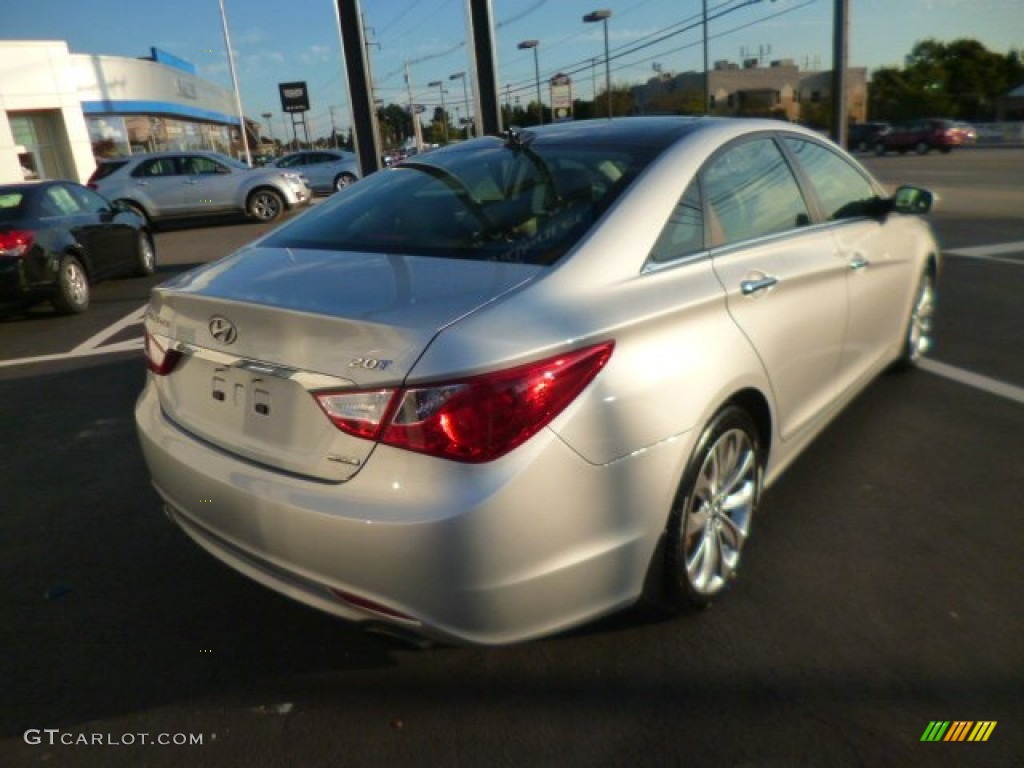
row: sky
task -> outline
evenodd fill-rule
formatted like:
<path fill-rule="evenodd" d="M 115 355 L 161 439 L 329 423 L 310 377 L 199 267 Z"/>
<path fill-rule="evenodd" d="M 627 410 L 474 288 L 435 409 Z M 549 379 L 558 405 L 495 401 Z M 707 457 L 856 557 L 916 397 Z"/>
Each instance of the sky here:
<path fill-rule="evenodd" d="M 537 63 L 542 83 L 558 72 L 574 72 L 573 95 L 587 99 L 604 84 L 604 41 L 602 24 L 583 24 L 582 16 L 599 8 L 613 11 L 608 23 L 613 84 L 639 84 L 660 71 L 672 73 L 703 69 L 701 0 L 492 0 L 500 92 L 525 104 L 536 94 L 534 51 L 518 49 L 519 41 L 537 39 Z M 311 136 L 328 135 L 333 121 L 340 130 L 349 128 L 351 121 L 334 0 L 224 0 L 245 115 L 267 125 L 261 114 L 271 112 L 270 134 L 285 136 L 277 83 L 306 80 L 312 107 L 308 118 Z M 202 77 L 230 89 L 231 82 L 218 0 L 24 0 L 6 5 L 0 20 L 0 40 L 65 40 L 73 53 L 145 57 L 154 45 L 194 64 Z M 426 84 L 442 80 L 448 111 L 464 113 L 462 81 L 449 79 L 453 73 L 471 71 L 466 43 L 466 0 L 361 0 L 377 99 L 405 104 L 410 100 L 403 72 L 408 62 L 413 101 L 431 109 L 440 103 L 440 89 Z M 929 38 L 947 41 L 970 36 L 999 54 L 1024 47 L 1024 0 L 850 0 L 850 66 L 899 66 L 916 42 Z M 834 0 L 707 0 L 709 60 L 792 59 L 803 68 L 831 69 Z"/>

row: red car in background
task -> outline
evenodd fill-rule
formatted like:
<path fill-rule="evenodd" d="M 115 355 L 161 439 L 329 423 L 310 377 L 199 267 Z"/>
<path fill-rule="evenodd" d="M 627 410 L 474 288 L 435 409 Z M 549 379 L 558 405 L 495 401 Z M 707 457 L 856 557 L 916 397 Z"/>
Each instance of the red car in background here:
<path fill-rule="evenodd" d="M 896 151 L 902 154 L 912 150 L 918 154 L 925 154 L 934 149 L 948 154 L 954 147 L 962 146 L 970 141 L 968 133 L 961 126 L 967 124 L 958 124 L 951 120 L 934 118 L 911 121 L 894 125 L 891 130 L 876 137 L 875 153 L 880 156 L 889 151 Z"/>

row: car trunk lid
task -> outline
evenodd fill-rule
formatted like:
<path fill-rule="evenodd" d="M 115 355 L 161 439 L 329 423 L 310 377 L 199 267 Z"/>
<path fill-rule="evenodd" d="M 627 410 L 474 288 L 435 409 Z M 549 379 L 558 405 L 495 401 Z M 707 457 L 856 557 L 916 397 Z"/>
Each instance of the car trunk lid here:
<path fill-rule="evenodd" d="M 186 274 L 156 289 L 146 316 L 146 328 L 157 347 L 173 349 L 183 357 L 170 374 L 154 377 L 165 415 L 184 430 L 224 450 L 275 469 L 327 481 L 341 482 L 352 477 L 370 456 L 375 443 L 343 433 L 333 426 L 310 393 L 314 391 L 387 388 L 400 385 L 431 340 L 445 327 L 532 279 L 542 267 L 401 255 L 263 248 L 255 247 Z"/>

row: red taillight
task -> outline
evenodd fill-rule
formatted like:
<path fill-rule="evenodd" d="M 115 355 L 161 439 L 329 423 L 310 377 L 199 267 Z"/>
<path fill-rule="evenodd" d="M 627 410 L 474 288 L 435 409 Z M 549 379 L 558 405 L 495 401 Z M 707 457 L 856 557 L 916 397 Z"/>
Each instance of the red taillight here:
<path fill-rule="evenodd" d="M 156 375 L 163 376 L 172 372 L 182 356 L 180 352 L 169 348 L 168 340 L 146 333 L 144 339 L 144 346 L 148 369 Z"/>
<path fill-rule="evenodd" d="M 17 258 L 23 257 L 33 245 L 35 238 L 35 232 L 28 230 L 8 230 L 6 231 L 0 231 L 0 257 Z"/>
<path fill-rule="evenodd" d="M 334 424 L 347 433 L 409 450 L 468 463 L 480 463 L 494 460 L 519 446 L 549 423 L 577 397 L 609 360 L 614 344 L 609 342 L 511 369 L 455 381 L 417 387 L 355 392 L 318 392 L 316 399 Z"/>

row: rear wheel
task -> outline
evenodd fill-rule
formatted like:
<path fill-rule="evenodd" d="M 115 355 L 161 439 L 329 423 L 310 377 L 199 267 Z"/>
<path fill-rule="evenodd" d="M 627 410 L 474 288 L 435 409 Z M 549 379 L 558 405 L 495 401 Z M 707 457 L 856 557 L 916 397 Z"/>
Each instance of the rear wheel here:
<path fill-rule="evenodd" d="M 748 537 L 761 492 L 765 461 L 758 430 L 750 415 L 738 406 L 727 406 L 714 417 L 704 430 L 684 475 L 671 512 L 666 536 L 663 608 L 670 612 L 707 606 L 724 591 L 737 574 L 743 547 Z"/>
<path fill-rule="evenodd" d="M 270 189 L 259 189 L 250 194 L 247 204 L 247 211 L 250 216 L 264 222 L 272 221 L 278 218 L 284 210 L 284 201 L 280 194 Z"/>
<path fill-rule="evenodd" d="M 57 292 L 53 298 L 52 302 L 57 311 L 63 314 L 77 314 L 85 311 L 89 307 L 90 291 L 88 279 L 84 269 L 78 259 L 70 255 L 66 255 L 61 259 L 57 280 Z"/>
<path fill-rule="evenodd" d="M 879 143 L 875 145 L 874 151 L 877 156 L 882 156 L 886 154 L 886 149 L 885 144 Z"/>
<path fill-rule="evenodd" d="M 339 191 L 356 182 L 356 178 L 353 174 L 345 172 L 337 176 L 334 181 L 334 185 L 335 191 Z"/>

